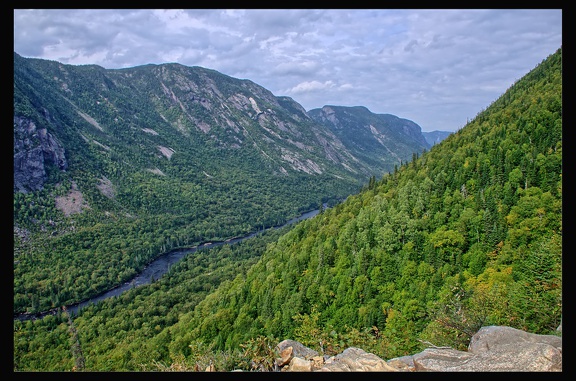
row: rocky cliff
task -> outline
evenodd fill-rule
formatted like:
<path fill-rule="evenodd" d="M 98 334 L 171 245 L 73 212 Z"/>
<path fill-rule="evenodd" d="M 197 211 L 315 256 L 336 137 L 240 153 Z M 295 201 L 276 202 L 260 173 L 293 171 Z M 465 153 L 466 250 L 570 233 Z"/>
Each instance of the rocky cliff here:
<path fill-rule="evenodd" d="M 65 154 L 65 150 L 55 137 L 44 128 L 38 128 L 34 122 L 26 118 L 14 116 L 14 192 L 25 192 L 40 190 L 47 179 L 48 167 L 54 166 L 61 170 L 66 170 L 68 165 Z"/>

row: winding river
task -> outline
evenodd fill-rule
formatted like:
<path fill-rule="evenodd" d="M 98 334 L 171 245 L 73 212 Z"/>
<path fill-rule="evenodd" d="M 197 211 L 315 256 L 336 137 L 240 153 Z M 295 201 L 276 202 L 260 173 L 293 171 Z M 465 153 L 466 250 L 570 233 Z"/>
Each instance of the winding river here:
<path fill-rule="evenodd" d="M 72 305 L 66 306 L 66 310 L 72 314 L 76 314 L 81 309 L 90 304 L 96 303 L 102 300 L 117 296 L 130 289 L 151 283 L 157 280 L 170 270 L 171 266 L 178 262 L 187 255 L 201 249 L 207 249 L 226 244 L 234 244 L 253 237 L 263 231 L 257 231 L 244 236 L 222 241 L 205 243 L 201 245 L 189 248 L 176 249 L 168 252 L 155 259 L 150 263 L 138 274 L 131 280 L 122 285 L 106 291 L 99 295 L 79 303 Z M 56 308 L 48 311 L 33 314 L 23 313 L 14 315 L 14 318 L 22 321 L 41 318 L 49 314 L 55 315 L 61 308 Z M 318 214 L 320 210 L 314 210 L 305 213 L 288 221 L 283 225 L 272 227 L 276 229 L 310 218 Z"/>

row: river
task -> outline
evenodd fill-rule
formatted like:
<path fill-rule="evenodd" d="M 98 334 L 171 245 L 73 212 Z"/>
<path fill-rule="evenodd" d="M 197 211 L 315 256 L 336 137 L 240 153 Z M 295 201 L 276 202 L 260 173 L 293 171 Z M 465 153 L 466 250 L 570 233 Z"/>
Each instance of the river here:
<path fill-rule="evenodd" d="M 79 303 L 72 305 L 66 306 L 66 310 L 72 314 L 77 314 L 78 311 L 88 305 L 113 297 L 118 296 L 129 289 L 148 284 L 157 280 L 170 270 L 173 265 L 178 262 L 188 254 L 193 253 L 199 249 L 207 249 L 226 244 L 234 244 L 255 236 L 263 231 L 257 231 L 244 236 L 222 241 L 205 243 L 195 247 L 175 249 L 164 254 L 150 262 L 144 269 L 131 280 L 119 286 L 104 292 L 97 296 Z M 56 308 L 48 311 L 31 314 L 23 313 L 14 315 L 14 318 L 22 321 L 41 318 L 49 314 L 55 315 L 61 308 Z M 318 214 L 320 210 L 314 210 L 305 213 L 288 221 L 283 225 L 272 227 L 276 229 L 310 218 Z"/>

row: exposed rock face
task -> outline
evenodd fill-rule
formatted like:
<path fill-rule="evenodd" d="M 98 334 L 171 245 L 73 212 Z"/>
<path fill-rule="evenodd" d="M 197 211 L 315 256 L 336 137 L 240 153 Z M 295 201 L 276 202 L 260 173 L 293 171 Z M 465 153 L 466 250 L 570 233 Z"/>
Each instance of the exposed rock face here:
<path fill-rule="evenodd" d="M 369 162 L 374 169 L 380 170 L 382 175 L 408 159 L 409 161 L 412 153 L 419 153 L 431 147 L 421 132 L 421 127 L 412 121 L 389 114 L 376 114 L 361 106 L 348 107 L 342 106 L 325 106 L 318 109 L 312 109 L 307 113 L 310 118 L 328 128 L 352 155 L 357 160 Z"/>
<path fill-rule="evenodd" d="M 24 192 L 41 190 L 47 178 L 46 167 L 51 164 L 55 165 L 61 170 L 67 170 L 67 162 L 64 149 L 56 139 L 44 128 L 38 129 L 33 121 L 23 118 L 14 116 L 14 192 Z"/>
<path fill-rule="evenodd" d="M 317 351 L 311 349 L 294 340 L 285 340 L 280 343 L 276 346 L 278 347 L 280 353 L 286 349 L 291 347 L 290 352 L 293 356 L 291 357 L 298 357 L 306 359 L 319 355 Z"/>
<path fill-rule="evenodd" d="M 358 348 L 348 348 L 338 355 L 326 358 L 320 356 L 314 351 L 297 342 L 287 339 L 277 346 L 283 357 L 276 361 L 281 370 L 286 372 L 307 371 L 323 372 L 344 371 L 353 372 L 357 371 L 410 372 L 531 372 L 562 372 L 562 338 L 558 336 L 534 334 L 506 326 L 488 326 L 481 328 L 472 338 L 467 352 L 442 347 L 428 348 L 421 352 L 411 356 L 405 356 L 386 361 L 375 355 Z"/>
<path fill-rule="evenodd" d="M 75 157 L 74 163 L 90 162 L 90 171 L 81 176 L 101 178 L 100 168 L 110 168 L 108 163 L 124 159 L 113 167 L 123 166 L 124 160 L 130 166 L 129 173 L 150 169 L 147 163 L 149 156 L 177 161 L 183 167 L 195 168 L 195 163 L 214 160 L 203 155 L 217 155 L 235 171 L 241 168 L 251 172 L 255 169 L 263 174 L 297 179 L 315 177 L 332 185 L 332 178 L 340 179 L 349 189 L 356 189 L 374 175 L 379 177 L 394 169 L 395 165 L 409 160 L 428 146 L 419 126 L 414 122 L 387 114 L 374 114 L 364 107 L 327 106 L 318 110 L 320 123 L 299 104 L 289 97 L 279 96 L 249 80 L 233 78 L 209 69 L 178 64 L 144 65 L 122 70 L 108 70 L 95 65 L 65 65 L 54 61 L 24 58 L 14 53 L 15 192 L 39 191 L 46 183 L 46 170 L 53 162 L 61 169 L 67 167 L 63 146 L 69 159 Z M 77 132 L 85 142 L 73 143 Z M 157 174 L 166 173 L 165 168 L 151 169 Z M 73 167 L 69 177 L 73 180 L 77 175 Z M 123 181 L 117 181 L 115 186 L 122 190 Z M 139 147 L 134 157 L 130 147 Z"/>
<path fill-rule="evenodd" d="M 518 344 L 537 343 L 546 344 L 562 351 L 562 337 L 551 335 L 541 335 L 530 333 L 510 327 L 492 326 L 488 326 L 480 329 L 472 338 L 469 345 L 469 351 L 475 353 L 481 353 L 490 351 L 493 347 L 514 344 L 518 346 Z"/>
<path fill-rule="evenodd" d="M 346 349 L 342 353 L 327 359 L 319 371 L 327 371 L 331 372 L 338 371 L 380 371 L 393 372 L 398 371 L 398 369 L 390 365 L 385 361 L 375 355 L 358 348 L 351 347 Z"/>

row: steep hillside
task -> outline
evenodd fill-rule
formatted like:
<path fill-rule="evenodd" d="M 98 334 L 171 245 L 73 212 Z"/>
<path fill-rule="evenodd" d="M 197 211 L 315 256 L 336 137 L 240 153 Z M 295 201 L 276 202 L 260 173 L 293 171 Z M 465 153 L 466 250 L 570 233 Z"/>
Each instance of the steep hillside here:
<path fill-rule="evenodd" d="M 111 165 L 108 161 L 119 161 L 114 171 L 124 174 L 150 169 L 174 177 L 184 177 L 179 173 L 170 173 L 181 161 L 202 175 L 233 170 L 235 165 L 246 165 L 243 160 L 252 161 L 252 169 L 269 175 L 304 174 L 343 176 L 349 183 L 354 166 L 348 153 L 342 151 L 337 158 L 326 153 L 326 148 L 335 149 L 342 144 L 327 131 L 310 122 L 303 109 L 289 99 L 278 99 L 265 89 L 249 81 L 230 78 L 212 70 L 175 64 L 151 65 L 119 70 L 106 70 L 96 66 L 71 66 L 48 61 L 22 58 L 15 54 L 15 118 L 29 120 L 64 144 L 70 160 Z M 15 190 L 36 190 L 18 182 Z M 22 170 L 21 166 L 16 166 L 16 174 Z"/>
<path fill-rule="evenodd" d="M 359 158 L 377 171 L 377 177 L 393 171 L 395 166 L 412 159 L 412 154 L 418 154 L 427 149 L 431 146 L 423 136 L 420 126 L 413 122 L 390 114 L 375 114 L 362 106 L 353 107 L 333 106 L 325 106 L 320 109 L 313 109 L 308 111 L 308 115 L 317 122 L 323 124 L 341 140 L 345 146 L 354 156 Z"/>
<path fill-rule="evenodd" d="M 251 369 L 255 361 L 272 362 L 271 346 L 286 339 L 296 340 L 321 354 L 333 355 L 348 347 L 357 347 L 385 359 L 417 353 L 430 344 L 464 350 L 480 326 L 503 325 L 534 333 L 555 335 L 562 318 L 562 54 L 561 48 L 516 83 L 470 123 L 429 150 L 368 185 L 361 192 L 291 228 L 268 232 L 236 245 L 227 245 L 188 256 L 159 281 L 89 307 L 72 317 L 64 313 L 34 321 L 14 322 L 14 369 L 19 370 L 169 370 L 194 369 L 198 364 L 217 363 L 217 370 Z"/>
<path fill-rule="evenodd" d="M 342 338 L 365 336 L 371 350 L 386 359 L 422 350 L 421 339 L 440 345 L 465 348 L 472 334 L 483 325 L 506 325 L 536 333 L 551 333 L 560 325 L 562 309 L 562 64 L 560 49 L 523 78 L 465 127 L 391 175 L 386 175 L 369 189 L 297 226 L 270 246 L 248 273 L 223 286 L 200 303 L 194 311 L 181 317 L 169 334 L 175 339 L 171 350 L 190 356 L 190 350 L 180 345 L 196 340 L 215 344 L 217 348 L 232 348 L 258 334 L 281 339 L 299 337 L 316 350 Z"/>
<path fill-rule="evenodd" d="M 331 130 L 313 121 L 299 104 L 287 97 L 278 97 L 255 83 L 226 76 L 213 70 L 176 64 L 149 65 L 111 71 L 95 65 L 66 65 L 53 61 L 23 58 L 14 52 L 14 162 L 15 312 L 44 310 L 83 299 L 126 281 L 156 256 L 172 248 L 194 245 L 204 241 L 222 240 L 281 223 L 324 202 L 334 203 L 359 190 L 378 170 L 364 159 L 357 158 Z M 407 160 L 412 153 L 403 151 L 392 155 Z"/>

